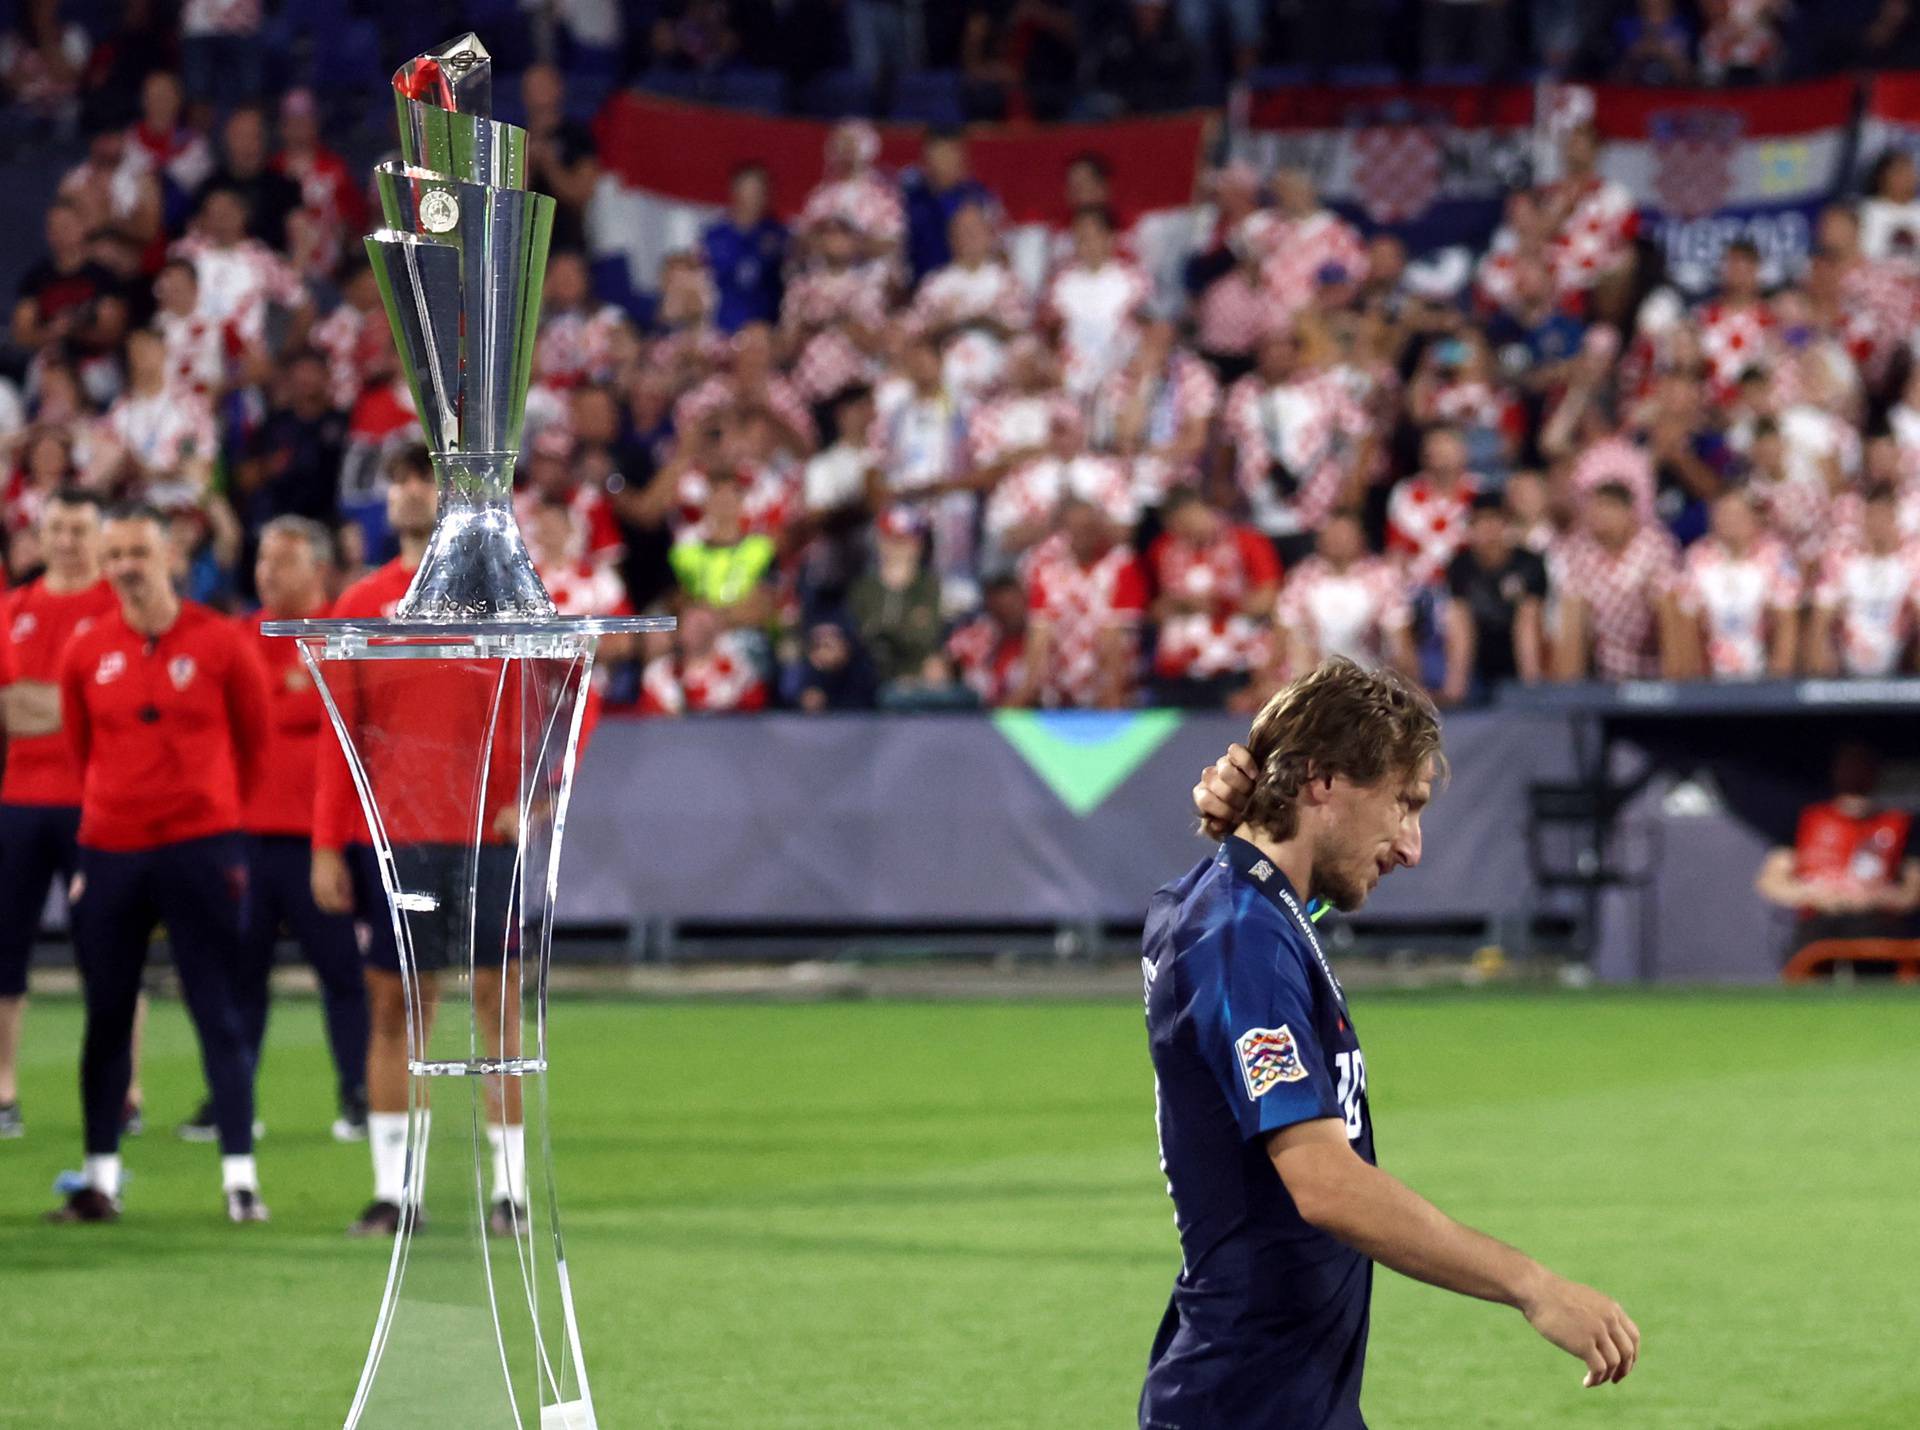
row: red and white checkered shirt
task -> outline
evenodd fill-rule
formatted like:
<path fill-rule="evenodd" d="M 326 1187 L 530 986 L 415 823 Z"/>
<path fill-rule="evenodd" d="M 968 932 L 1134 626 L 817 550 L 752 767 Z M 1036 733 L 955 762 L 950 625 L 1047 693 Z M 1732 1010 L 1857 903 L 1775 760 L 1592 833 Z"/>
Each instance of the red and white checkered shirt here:
<path fill-rule="evenodd" d="M 1778 320 L 1770 308 L 1761 301 L 1738 305 L 1717 300 L 1704 304 L 1696 315 L 1701 351 L 1708 364 L 1709 378 L 1715 400 L 1723 403 L 1732 400 L 1740 377 L 1750 368 L 1768 366 Z"/>
<path fill-rule="evenodd" d="M 1015 527 L 1050 524 L 1061 502 L 1071 497 L 1090 502 L 1121 527 L 1131 527 L 1138 514 L 1127 470 L 1118 460 L 1094 454 L 1084 454 L 1065 461 L 1047 454 L 1019 466 L 1000 481 L 988 499 L 984 514 L 984 530 L 989 540 L 999 544 Z"/>
<path fill-rule="evenodd" d="M 728 337 L 712 325 L 702 322 L 673 329 L 642 343 L 642 360 L 647 369 L 665 374 L 675 391 L 682 391 L 711 375 L 725 364 L 730 350 Z"/>
<path fill-rule="evenodd" d="M 1897 673 L 1902 653 L 1915 628 L 1916 607 L 1920 600 L 1920 544 L 1909 540 L 1891 554 L 1877 555 L 1850 538 L 1835 541 L 1822 559 L 1813 587 L 1812 604 L 1836 615 L 1836 639 L 1842 672 L 1850 675 L 1881 676 Z"/>
<path fill-rule="evenodd" d="M 694 430 L 715 413 L 734 407 L 742 400 L 739 385 L 731 374 L 717 373 L 682 396 L 674 405 L 674 430 L 683 433 Z M 787 427 L 802 434 L 810 448 L 816 440 L 814 422 L 807 404 L 785 378 L 776 375 L 768 377 L 764 391 L 764 403 Z"/>
<path fill-rule="evenodd" d="M 269 306 L 296 309 L 307 304 L 305 283 L 287 261 L 260 240 L 247 238 L 229 247 L 217 247 L 198 234 L 191 234 L 170 246 L 169 255 L 189 259 L 194 265 L 199 281 L 198 311 L 213 321 L 230 324 L 244 343 L 263 341 Z"/>
<path fill-rule="evenodd" d="M 706 656 L 684 660 L 677 656 L 661 656 L 649 662 L 642 673 L 640 710 L 641 715 L 668 715 L 759 710 L 767 703 L 767 690 L 749 650 L 739 632 L 724 632 Z"/>
<path fill-rule="evenodd" d="M 584 561 L 570 561 L 560 564 L 536 564 L 536 571 L 560 615 L 568 616 L 608 616 L 633 614 L 625 590 L 617 571 L 610 565 Z"/>
<path fill-rule="evenodd" d="M 1202 351 L 1212 355 L 1245 357 L 1252 354 L 1272 324 L 1274 309 L 1256 276 L 1250 276 L 1244 268 L 1237 266 L 1208 286 L 1194 302 L 1195 344 Z"/>
<path fill-rule="evenodd" d="M 1442 491 L 1434 479 L 1424 472 L 1398 482 L 1389 496 L 1387 512 L 1387 549 L 1401 560 L 1409 585 L 1417 589 L 1439 583 L 1453 557 L 1466 543 L 1472 501 L 1484 485 L 1480 477 L 1465 473 L 1450 491 Z"/>
<path fill-rule="evenodd" d="M 1261 288 L 1268 302 L 1266 322 L 1274 327 L 1282 324 L 1313 303 L 1322 270 L 1337 266 L 1349 281 L 1364 280 L 1370 268 L 1358 230 L 1329 210 L 1322 209 L 1296 220 L 1274 215 L 1270 221 L 1248 229 L 1248 240 L 1259 244 Z"/>
<path fill-rule="evenodd" d="M 1494 235 L 1489 248 L 1476 265 L 1474 277 L 1474 296 L 1483 309 L 1516 312 L 1520 303 L 1517 287 L 1517 273 L 1528 253 L 1512 229 L 1503 225 Z M 1563 305 L 1578 310 L 1583 290 L 1577 286 L 1562 286 L 1562 279 L 1568 275 L 1563 266 L 1557 264 L 1554 249 L 1542 246 L 1533 250 L 1533 256 L 1546 267 L 1556 297 Z"/>
<path fill-rule="evenodd" d="M 1520 406 L 1506 389 L 1480 379 L 1465 379 L 1446 383 L 1435 388 L 1431 397 L 1433 420 L 1468 427 L 1481 428 L 1517 436 L 1525 423 Z"/>
<path fill-rule="evenodd" d="M 974 411 L 968 423 L 973 466 L 988 466 L 1017 451 L 1047 446 L 1055 422 L 1080 422 L 1079 409 L 1065 393 L 1055 390 L 1034 394 L 1012 392 L 990 400 Z"/>
<path fill-rule="evenodd" d="M 393 339 L 384 311 L 363 312 L 343 302 L 311 329 L 310 341 L 328 360 L 332 403 L 337 409 L 350 409 L 380 367 L 390 367 Z"/>
<path fill-rule="evenodd" d="M 1004 263 L 989 261 L 972 270 L 956 263 L 934 271 L 920 285 L 910 310 L 914 324 L 924 331 L 939 331 L 974 323 L 990 323 L 1010 332 L 1024 331 L 1032 323 L 1033 299 L 1017 276 Z"/>
<path fill-rule="evenodd" d="M 1626 486 L 1633 496 L 1635 511 L 1644 522 L 1653 519 L 1656 478 L 1654 465 L 1645 450 L 1627 436 L 1622 434 L 1601 439 L 1584 449 L 1576 459 L 1570 473 L 1570 481 L 1575 493 L 1585 496 L 1603 485 L 1614 483 Z"/>
<path fill-rule="evenodd" d="M 1009 333 L 1025 332 L 1032 324 L 1034 306 L 1031 294 L 1006 265 L 994 261 L 970 270 L 954 264 L 936 271 L 921 284 L 909 315 L 914 326 L 923 333 L 944 334 L 943 371 L 950 390 L 962 405 L 969 405 L 1000 380 L 1005 364 L 1004 340 L 997 328 Z"/>
<path fill-rule="evenodd" d="M 1561 595 L 1580 598 L 1586 604 L 1595 676 L 1605 679 L 1647 678 L 1659 673 L 1657 604 L 1670 595 L 1677 575 L 1678 546 L 1664 527 L 1643 525 L 1618 554 L 1609 552 L 1583 531 L 1572 534 L 1555 547 L 1553 567 Z"/>
<path fill-rule="evenodd" d="M 1227 395 L 1226 424 L 1236 448 L 1236 477 L 1249 502 L 1256 526 L 1270 535 L 1283 535 L 1318 528 L 1337 503 L 1345 482 L 1348 451 L 1364 438 L 1368 425 L 1366 414 L 1335 373 L 1318 373 L 1270 388 L 1255 372 L 1236 382 Z M 1291 498 L 1280 495 L 1269 477 L 1274 463 L 1281 462 L 1300 484 Z"/>
<path fill-rule="evenodd" d="M 177 479 L 184 467 L 190 463 L 211 464 L 218 452 L 218 431 L 212 409 L 205 399 L 193 393 L 169 387 L 154 395 L 139 398 L 127 392 L 114 402 L 104 417 L 105 425 L 154 481 Z"/>
<path fill-rule="evenodd" d="M 619 306 L 608 304 L 596 309 L 550 312 L 542 317 L 535 345 L 533 368 L 534 380 L 547 388 L 565 390 L 588 383 L 604 382 L 612 378 L 617 339 L 630 322 Z"/>
<path fill-rule="evenodd" d="M 1862 541 L 1865 509 L 1864 495 L 1855 488 L 1834 496 L 1828 501 L 1825 520 L 1832 542 Z M 1920 542 L 1920 476 L 1908 471 L 1900 479 L 1896 492 L 1896 528 L 1902 542 Z M 1823 556 L 1827 548 L 1823 546 L 1815 557 Z"/>
<path fill-rule="evenodd" d="M 1585 293 L 1626 259 L 1638 228 L 1638 216 L 1632 194 L 1620 183 L 1594 176 L 1582 182 L 1577 200 L 1549 244 L 1550 260 L 1556 291 Z"/>
<path fill-rule="evenodd" d="M 799 277 L 786 289 L 781 312 L 782 327 L 793 339 L 810 332 L 796 358 L 792 372 L 795 388 L 804 399 L 817 402 L 855 383 L 870 383 L 877 374 L 875 363 L 842 327 L 849 322 L 877 330 L 886 321 L 886 287 L 880 273 L 870 266 L 832 271 L 818 268 Z"/>
<path fill-rule="evenodd" d="M 1378 557 L 1364 556 L 1340 571 L 1316 554 L 1299 564 L 1287 578 L 1275 605 L 1278 627 L 1304 641 L 1317 659 L 1337 654 L 1374 666 L 1386 658 L 1386 636 L 1411 624 L 1411 611 L 1404 576 L 1393 563 Z"/>
<path fill-rule="evenodd" d="M 1004 704 L 1021 681 L 1024 669 L 1026 646 L 1025 635 L 1011 635 L 989 616 L 982 614 L 963 624 L 952 633 L 947 642 L 947 652 L 961 680 L 976 696 L 984 707 L 993 707 Z"/>
<path fill-rule="evenodd" d="M 1138 317 L 1152 295 L 1151 283 L 1142 269 L 1130 262 L 1115 258 L 1094 269 L 1076 262 L 1057 273 L 1048 286 L 1043 305 L 1049 316 L 1060 324 L 1065 384 L 1072 394 L 1085 399 L 1124 362 L 1132 346 Z"/>
<path fill-rule="evenodd" d="M 1102 695 L 1100 648 L 1103 635 L 1117 629 L 1135 641 L 1147 604 L 1147 581 L 1131 548 L 1123 544 L 1114 546 L 1090 566 L 1083 566 L 1072 553 L 1064 534 L 1055 534 L 1034 551 L 1024 573 L 1033 623 L 1049 628 L 1053 636 L 1050 665 L 1045 674 L 1042 699 L 1046 705 L 1090 706 Z"/>
<path fill-rule="evenodd" d="M 1718 678 L 1753 678 L 1766 673 L 1770 622 L 1792 616 L 1801 598 L 1801 578 L 1784 544 L 1764 537 L 1745 556 L 1737 556 L 1711 535 L 1690 546 L 1675 590 L 1681 611 L 1703 624 L 1708 672 Z"/>
<path fill-rule="evenodd" d="M 270 167 L 295 181 L 300 187 L 302 199 L 300 211 L 316 236 L 312 277 L 332 272 L 337 266 L 349 234 L 357 235 L 367 221 L 365 196 L 351 170 L 340 156 L 322 148 L 309 156 L 297 157 L 285 152 L 274 155 Z"/>
<path fill-rule="evenodd" d="M 1717 83 L 1731 68 L 1762 68 L 1772 63 L 1779 53 L 1780 39 L 1775 29 L 1776 17 L 1782 7 L 1779 0 L 1720 0 L 1719 6 L 1705 6 L 1709 19 L 1700 39 L 1700 62 L 1703 75 Z"/>
<path fill-rule="evenodd" d="M 1113 451 L 1120 431 L 1137 409 L 1144 409 L 1144 424 L 1137 437 L 1143 452 L 1129 460 L 1135 497 L 1142 506 L 1158 506 L 1175 484 L 1196 484 L 1200 476 L 1198 455 L 1177 465 L 1154 453 L 1169 446 L 1192 422 L 1209 422 L 1220 404 L 1220 385 L 1208 366 L 1190 353 L 1175 349 L 1166 365 L 1154 373 L 1137 373 L 1131 363 L 1108 378 L 1094 394 L 1090 425 L 1090 441 L 1101 450 Z"/>
<path fill-rule="evenodd" d="M 739 469 L 734 475 L 742 484 L 742 519 L 748 533 L 777 536 L 803 508 L 800 468 L 788 462 Z M 709 489 L 709 478 L 704 472 L 689 469 L 680 476 L 676 489 L 678 531 L 684 538 L 703 520 Z"/>
<path fill-rule="evenodd" d="M 1245 614 L 1241 608 L 1249 595 L 1265 586 L 1277 586 L 1282 572 L 1269 539 L 1249 526 L 1223 525 L 1212 542 L 1198 548 L 1166 531 L 1150 547 L 1148 562 L 1156 592 L 1210 602 L 1208 610 L 1171 615 L 1160 621 L 1154 668 L 1161 677 L 1202 679 L 1255 670 L 1270 657 L 1271 628 L 1268 622 Z"/>
<path fill-rule="evenodd" d="M 132 125 L 126 132 L 129 144 L 138 149 L 154 172 L 170 180 L 183 192 L 192 193 L 214 172 L 215 162 L 211 147 L 203 134 L 183 124 L 164 134 L 148 129 L 143 121 Z"/>
<path fill-rule="evenodd" d="M 624 547 L 619 527 L 603 491 L 595 486 L 581 483 L 568 499 L 570 533 L 565 554 L 568 562 L 589 563 L 604 568 L 616 561 Z M 542 500 L 540 494 L 530 488 L 516 493 L 513 499 L 516 517 L 523 530 L 530 528 L 536 511 Z"/>
<path fill-rule="evenodd" d="M 183 316 L 163 311 L 154 320 L 163 337 L 166 351 L 169 385 L 210 399 L 224 389 L 229 359 L 238 356 L 244 345 L 234 326 L 199 311 Z"/>
<path fill-rule="evenodd" d="M 889 242 L 900 242 L 905 232 L 904 209 L 898 192 L 893 185 L 871 170 L 846 179 L 824 181 L 811 191 L 802 209 L 797 226 L 803 233 L 832 218 L 841 218 L 863 235 Z"/>
<path fill-rule="evenodd" d="M 1835 505 L 1825 482 L 1793 476 L 1774 478 L 1756 472 L 1746 487 L 1772 534 L 1782 540 L 1801 561 L 1811 563 L 1823 556 L 1836 530 Z"/>
<path fill-rule="evenodd" d="M 1841 338 L 1854 361 L 1870 382 L 1877 384 L 1886 377 L 1894 357 L 1906 343 L 1920 317 L 1920 285 L 1910 267 L 1894 261 L 1875 260 L 1862 257 L 1853 261 L 1840 278 Z"/>

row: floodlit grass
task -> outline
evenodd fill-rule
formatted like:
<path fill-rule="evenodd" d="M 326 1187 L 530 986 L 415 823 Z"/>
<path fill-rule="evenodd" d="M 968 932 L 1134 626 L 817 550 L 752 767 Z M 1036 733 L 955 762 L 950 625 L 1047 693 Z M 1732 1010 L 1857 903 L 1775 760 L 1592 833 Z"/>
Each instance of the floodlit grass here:
<path fill-rule="evenodd" d="M 554 1013 L 558 1178 L 587 1358 L 605 1427 L 1094 1427 L 1130 1424 L 1143 1361 L 1178 1259 L 1153 1142 L 1150 1081 L 1138 1004 L 721 1006 L 568 1001 Z M 1920 1425 L 1912 1330 L 1920 1321 L 1914 1209 L 1920 1190 L 1920 1002 L 1887 993 L 1357 996 L 1383 1164 L 1454 1213 L 1619 1296 L 1645 1332 L 1642 1365 L 1627 1385 L 1583 1393 L 1578 1364 L 1536 1339 L 1517 1315 L 1380 1274 L 1365 1406 L 1379 1429 L 1566 1425 L 1709 1430 L 1852 1430 Z M 270 1036 L 260 1161 L 273 1224 L 232 1228 L 221 1217 L 214 1152 L 169 1134 L 198 1099 L 198 1068 L 179 1006 L 158 1005 L 150 1024 L 147 1136 L 128 1145 L 128 1214 L 117 1227 L 43 1227 L 54 1173 L 78 1162 L 77 1006 L 48 1000 L 31 1010 L 23 1093 L 30 1135 L 0 1146 L 0 1424 L 39 1427 L 300 1427 L 338 1425 L 351 1396 L 386 1271 L 387 1251 L 340 1235 L 369 1192 L 365 1150 L 328 1141 L 329 1095 L 316 1007 L 283 1004 Z"/>

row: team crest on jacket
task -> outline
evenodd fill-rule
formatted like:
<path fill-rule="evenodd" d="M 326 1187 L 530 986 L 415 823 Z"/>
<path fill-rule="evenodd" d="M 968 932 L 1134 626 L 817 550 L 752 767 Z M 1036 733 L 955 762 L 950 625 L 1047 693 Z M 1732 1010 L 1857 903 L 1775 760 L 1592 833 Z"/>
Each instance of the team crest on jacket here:
<path fill-rule="evenodd" d="M 17 644 L 29 638 L 37 626 L 37 620 L 33 612 L 22 612 L 16 618 L 11 629 L 10 639 Z"/>
<path fill-rule="evenodd" d="M 176 691 L 184 691 L 191 682 L 196 672 L 196 664 L 191 656 L 181 654 L 169 661 L 167 668 L 169 678 Z"/>
<path fill-rule="evenodd" d="M 106 684 L 116 679 L 124 672 L 126 661 L 124 653 L 116 650 L 109 650 L 102 655 L 96 669 L 95 679 L 97 684 Z"/>
<path fill-rule="evenodd" d="M 1301 1081 L 1307 1077 L 1307 1070 L 1301 1060 L 1292 1034 L 1285 1024 L 1276 1029 L 1253 1028 L 1237 1039 L 1236 1047 L 1249 1099 L 1256 1100 L 1280 1083 Z"/>

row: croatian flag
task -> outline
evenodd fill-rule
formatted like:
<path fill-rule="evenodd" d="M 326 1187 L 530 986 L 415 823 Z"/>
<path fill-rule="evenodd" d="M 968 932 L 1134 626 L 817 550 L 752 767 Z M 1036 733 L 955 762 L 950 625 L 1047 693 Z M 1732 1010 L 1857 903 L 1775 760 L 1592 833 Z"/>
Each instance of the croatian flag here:
<path fill-rule="evenodd" d="M 1850 77 L 1798 84 L 1704 92 L 1607 86 L 1594 87 L 1586 104 L 1556 105 L 1563 114 L 1587 107 L 1602 139 L 1600 172 L 1629 189 L 1640 208 L 1642 229 L 1663 251 L 1671 281 L 1687 292 L 1704 292 L 1715 285 L 1724 249 L 1737 238 L 1751 239 L 1761 254 L 1763 282 L 1776 283 L 1798 277 L 1810 255 L 1817 212 L 1842 189 L 1851 138 L 1856 88 Z"/>
<path fill-rule="evenodd" d="M 597 256 L 623 254 L 636 291 L 655 291 L 662 261 L 673 252 L 698 248 L 703 229 L 723 214 L 731 174 L 741 165 L 757 161 L 769 170 L 775 214 L 791 221 L 822 176 L 830 124 L 687 103 L 630 92 L 613 99 L 595 124 L 605 177 L 594 204 L 592 244 Z M 1202 215 L 1194 204 L 1206 119 L 1200 115 L 1181 115 L 1090 125 L 981 127 L 968 133 L 972 173 L 1002 204 L 1007 226 L 1002 235 L 1012 267 L 1033 292 L 1042 288 L 1069 220 L 1062 187 L 1069 162 L 1082 154 L 1099 154 L 1110 167 L 1112 204 L 1131 250 L 1165 296 L 1178 292 L 1180 263 L 1193 244 Z M 925 131 L 917 125 L 880 125 L 879 169 L 896 175 L 915 165 Z"/>
<path fill-rule="evenodd" d="M 1525 87 L 1431 85 L 1404 87 L 1305 87 L 1265 90 L 1252 96 L 1246 129 L 1232 136 L 1234 154 L 1264 172 L 1293 167 L 1311 174 L 1323 202 L 1368 232 L 1391 231 L 1417 253 L 1457 244 L 1481 247 L 1498 224 L 1505 192 L 1527 183 L 1534 94 Z"/>

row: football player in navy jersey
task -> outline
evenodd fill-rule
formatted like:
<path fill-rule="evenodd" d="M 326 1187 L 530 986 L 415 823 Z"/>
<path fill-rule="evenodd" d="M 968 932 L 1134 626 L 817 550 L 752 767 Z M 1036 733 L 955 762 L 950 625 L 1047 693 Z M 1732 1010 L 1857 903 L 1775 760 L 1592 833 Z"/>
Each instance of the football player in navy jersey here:
<path fill-rule="evenodd" d="M 1194 799 L 1211 832 L 1227 835 L 1217 852 L 1153 897 L 1142 958 L 1162 1160 L 1175 1208 L 1183 1262 L 1151 1353 L 1138 1422 L 1152 1430 L 1364 1430 L 1360 1402 L 1374 1261 L 1439 1287 L 1517 1307 L 1542 1336 L 1585 1362 L 1587 1387 L 1621 1380 L 1636 1361 L 1640 1333 L 1620 1306 L 1599 1292 L 1559 1277 L 1525 1255 L 1453 1220 L 1375 1165 L 1365 1061 L 1345 995 L 1324 956 L 1309 910 L 1314 901 L 1352 911 L 1391 870 L 1420 860 L 1420 815 L 1444 769 L 1437 714 L 1426 698 L 1397 675 L 1334 658 L 1274 695 L 1256 719 L 1248 741 L 1205 775 Z"/>

